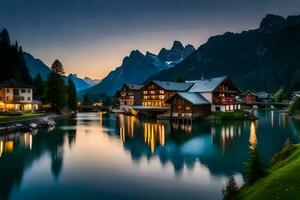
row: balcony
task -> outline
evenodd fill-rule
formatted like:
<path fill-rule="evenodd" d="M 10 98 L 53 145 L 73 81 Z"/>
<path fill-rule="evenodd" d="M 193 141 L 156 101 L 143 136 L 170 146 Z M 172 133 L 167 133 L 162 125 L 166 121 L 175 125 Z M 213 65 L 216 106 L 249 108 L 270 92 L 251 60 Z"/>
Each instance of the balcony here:
<path fill-rule="evenodd" d="M 235 98 L 214 98 L 213 100 L 213 104 L 225 105 L 228 104 L 233 104 L 237 101 L 236 100 Z"/>

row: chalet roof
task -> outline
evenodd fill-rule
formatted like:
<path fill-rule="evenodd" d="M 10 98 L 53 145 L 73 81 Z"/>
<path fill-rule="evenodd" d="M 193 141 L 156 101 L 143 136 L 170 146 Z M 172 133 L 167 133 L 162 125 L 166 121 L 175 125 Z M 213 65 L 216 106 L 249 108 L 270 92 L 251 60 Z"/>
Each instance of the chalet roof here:
<path fill-rule="evenodd" d="M 127 86 L 132 90 L 139 90 L 145 85 L 133 84 L 127 84 L 129 83 L 125 84 Z"/>
<path fill-rule="evenodd" d="M 227 77 L 228 76 L 221 76 L 223 77 L 218 77 L 210 79 L 199 80 L 191 81 L 187 81 L 195 84 L 190 88 L 189 92 L 211 92 L 215 90 Z"/>
<path fill-rule="evenodd" d="M 6 81 L 5 81 L 0 84 L 0 88 L 33 88 L 32 86 L 15 81 L 17 80 L 11 79 Z"/>
<path fill-rule="evenodd" d="M 200 94 L 199 93 L 187 92 L 177 92 L 168 99 L 166 101 L 167 103 L 176 96 L 178 95 L 179 96 L 183 98 L 188 101 L 194 105 L 209 105 L 210 103 L 209 101 Z"/>
<path fill-rule="evenodd" d="M 243 96 L 249 94 L 254 95 L 252 96 L 257 96 L 258 98 L 258 95 L 256 93 L 252 92 L 249 90 L 246 91 L 240 95 Z"/>
<path fill-rule="evenodd" d="M 176 82 L 159 81 L 156 80 L 155 81 L 151 81 L 153 82 L 161 87 L 166 90 L 173 91 L 186 91 L 191 88 L 194 84 L 195 83 L 189 82 L 182 83 Z"/>

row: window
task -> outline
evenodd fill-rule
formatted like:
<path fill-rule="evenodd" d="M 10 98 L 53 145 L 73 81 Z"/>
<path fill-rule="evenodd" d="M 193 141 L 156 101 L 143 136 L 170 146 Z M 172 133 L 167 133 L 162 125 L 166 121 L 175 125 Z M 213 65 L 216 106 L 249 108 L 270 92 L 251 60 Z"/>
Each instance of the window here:
<path fill-rule="evenodd" d="M 164 95 L 159 95 L 159 99 L 164 99 Z"/>
<path fill-rule="evenodd" d="M 6 93 L 9 93 L 10 91 L 10 89 L 8 87 L 6 90 Z"/>
<path fill-rule="evenodd" d="M 234 110 L 234 106 L 232 105 L 230 105 L 230 110 Z"/>
<path fill-rule="evenodd" d="M 147 94 L 147 91 L 145 90 L 144 89 L 143 94 Z"/>
<path fill-rule="evenodd" d="M 28 93 L 31 93 L 31 89 L 28 89 Z"/>
<path fill-rule="evenodd" d="M 186 106 L 186 110 L 189 111 L 190 109 L 190 107 L 188 106 Z"/>
<path fill-rule="evenodd" d="M 159 90 L 160 95 L 161 94 L 164 94 L 164 90 Z"/>
<path fill-rule="evenodd" d="M 155 94 L 155 91 L 150 91 L 150 94 Z"/>
<path fill-rule="evenodd" d="M 24 101 L 24 96 L 21 96 L 20 99 L 22 101 Z"/>
<path fill-rule="evenodd" d="M 30 101 L 32 99 L 29 97 L 27 97 L 27 100 Z"/>
<path fill-rule="evenodd" d="M 221 111 L 221 110 L 220 106 L 216 106 L 216 110 L 217 112 Z"/>
<path fill-rule="evenodd" d="M 25 93 L 25 89 L 21 89 L 21 93 Z"/>

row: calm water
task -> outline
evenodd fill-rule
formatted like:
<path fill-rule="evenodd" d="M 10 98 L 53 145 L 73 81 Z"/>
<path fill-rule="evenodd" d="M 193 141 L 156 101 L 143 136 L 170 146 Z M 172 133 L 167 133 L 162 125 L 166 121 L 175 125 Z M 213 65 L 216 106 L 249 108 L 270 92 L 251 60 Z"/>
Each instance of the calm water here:
<path fill-rule="evenodd" d="M 243 171 L 248 149 L 248 142 L 258 141 L 262 159 L 267 165 L 273 153 L 279 150 L 288 137 L 294 142 L 299 141 L 300 123 L 288 119 L 276 111 L 258 112 L 260 119 L 256 123 L 244 122 L 210 123 L 206 122 L 196 123 L 189 125 L 172 124 L 166 121 L 139 120 L 133 117 L 118 115 L 110 115 L 99 113 L 79 113 L 75 119 L 59 120 L 54 130 L 41 130 L 37 133 L 19 133 L 0 138 L 0 199 L 220 199 L 221 191 L 229 175 L 234 175 L 239 184 L 243 184 Z"/>

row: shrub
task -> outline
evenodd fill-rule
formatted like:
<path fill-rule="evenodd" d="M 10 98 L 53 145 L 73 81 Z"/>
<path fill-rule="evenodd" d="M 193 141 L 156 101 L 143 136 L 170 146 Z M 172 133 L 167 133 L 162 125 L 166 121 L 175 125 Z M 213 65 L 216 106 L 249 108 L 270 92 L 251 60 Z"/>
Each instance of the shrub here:
<path fill-rule="evenodd" d="M 285 143 L 281 151 L 275 154 L 274 155 L 270 163 L 271 167 L 272 166 L 288 157 L 289 156 L 290 156 L 293 151 L 296 147 L 292 144 L 289 138 L 288 138 Z"/>
<path fill-rule="evenodd" d="M 238 187 L 233 176 L 230 176 L 227 180 L 227 182 L 225 188 L 222 190 L 223 200 L 231 200 L 235 198 L 239 188 Z"/>

